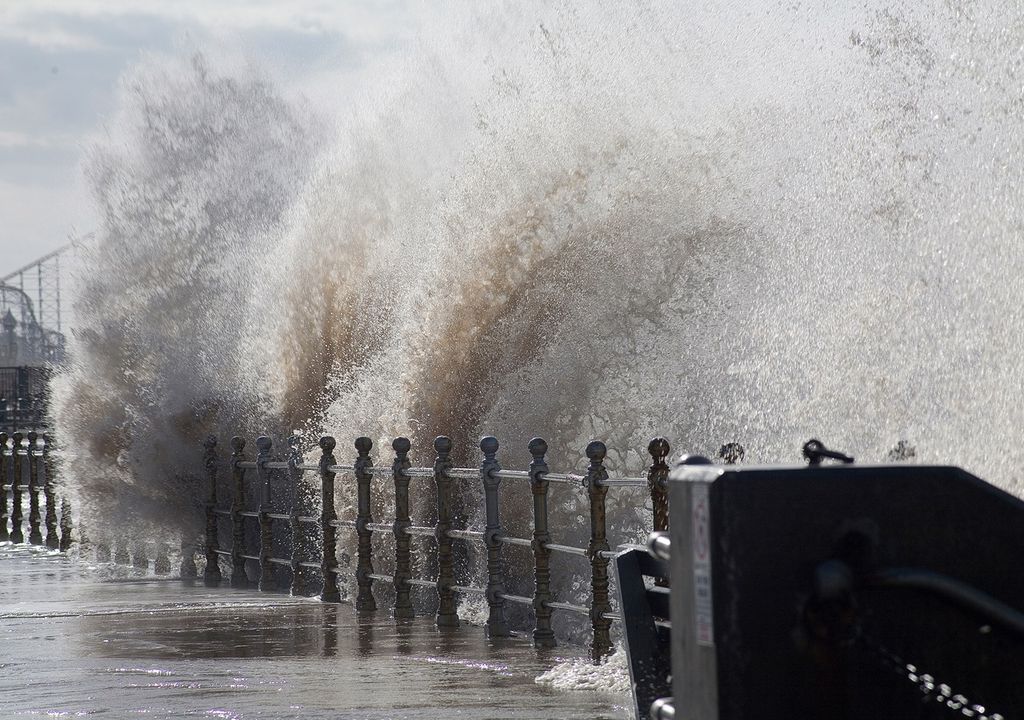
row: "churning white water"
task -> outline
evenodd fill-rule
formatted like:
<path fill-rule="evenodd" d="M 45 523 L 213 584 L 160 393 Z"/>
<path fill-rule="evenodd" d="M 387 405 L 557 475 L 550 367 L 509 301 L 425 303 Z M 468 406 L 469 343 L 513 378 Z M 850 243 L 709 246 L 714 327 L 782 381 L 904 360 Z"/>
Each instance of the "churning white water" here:
<path fill-rule="evenodd" d="M 425 21 L 421 38 L 397 60 L 338 73 L 336 97 L 312 105 L 285 92 L 260 71 L 203 56 L 144 60 L 123 81 L 119 111 L 90 149 L 86 169 L 102 221 L 82 274 L 72 366 L 57 382 L 56 409 L 64 458 L 86 525 L 187 516 L 156 511 L 171 502 L 190 509 L 201 437 L 263 433 L 334 434 L 342 451 L 363 433 L 385 448 L 396 434 L 411 436 L 418 465 L 430 461 L 429 443 L 436 434 L 452 435 L 462 462 L 477 462 L 472 446 L 481 433 L 499 436 L 510 463 L 525 465 L 528 438 L 545 436 L 553 468 L 578 467 L 590 438 L 607 441 L 612 469 L 633 474 L 643 467 L 648 438 L 665 434 L 676 451 L 712 452 L 725 440 L 744 443 L 748 461 L 796 461 L 802 441 L 813 436 L 867 461 L 882 460 L 899 439 L 911 442 L 920 461 L 959 464 L 1019 494 L 1021 450 L 1024 229 L 1024 10 L 1017 4 L 860 2 L 844 8 L 817 2 L 672 3 L 637 1 L 587 4 L 512 2 L 475 9 L 453 7 Z M 623 529 L 635 527 L 637 495 L 612 510 Z"/>

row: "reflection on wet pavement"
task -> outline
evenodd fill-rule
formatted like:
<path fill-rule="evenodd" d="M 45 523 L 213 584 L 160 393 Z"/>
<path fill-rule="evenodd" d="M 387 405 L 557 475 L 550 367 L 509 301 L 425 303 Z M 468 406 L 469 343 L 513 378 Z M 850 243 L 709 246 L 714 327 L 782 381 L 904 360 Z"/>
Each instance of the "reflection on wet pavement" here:
<path fill-rule="evenodd" d="M 360 619 L 350 605 L 327 605 L 316 600 L 194 585 L 163 579 L 103 579 L 104 568 L 92 569 L 37 550 L 7 545 L 0 547 L 0 658 L 0 717 L 50 717 L 371 718 L 626 718 L 628 698 L 611 694 L 559 691 L 533 683 L 535 677 L 572 652 L 541 654 L 534 650 L 527 636 L 489 643 L 478 626 L 440 632 L 429 615 L 396 625 L 385 610 Z"/>

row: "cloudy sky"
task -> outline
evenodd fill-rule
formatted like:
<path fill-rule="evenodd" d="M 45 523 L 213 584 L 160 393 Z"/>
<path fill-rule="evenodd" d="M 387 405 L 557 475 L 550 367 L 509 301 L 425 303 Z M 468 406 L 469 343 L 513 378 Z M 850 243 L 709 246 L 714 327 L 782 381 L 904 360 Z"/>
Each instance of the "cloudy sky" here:
<path fill-rule="evenodd" d="M 96 223 L 79 172 L 80 154 L 92 135 L 101 131 L 114 106 L 119 76 L 145 52 L 178 52 L 185 48 L 219 48 L 255 60 L 280 77 L 314 89 L 318 75 L 360 66 L 371 58 L 397 49 L 414 34 L 407 0 L 284 1 L 248 0 L 175 0 L 171 3 L 142 0 L 0 0 L 0 277 L 67 242 L 71 235 L 88 233 Z"/>

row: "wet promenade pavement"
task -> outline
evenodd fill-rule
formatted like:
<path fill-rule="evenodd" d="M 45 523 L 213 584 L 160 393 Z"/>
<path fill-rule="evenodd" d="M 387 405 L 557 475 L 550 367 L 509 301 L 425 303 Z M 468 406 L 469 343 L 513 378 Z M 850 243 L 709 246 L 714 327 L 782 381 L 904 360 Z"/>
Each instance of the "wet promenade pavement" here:
<path fill-rule="evenodd" d="M 104 578 L 108 573 L 33 548 L 0 545 L 0 718 L 49 717 L 145 718 L 194 717 L 232 719 L 275 718 L 627 718 L 628 696 L 603 692 L 555 690 L 534 680 L 561 659 L 584 652 L 561 647 L 555 655 L 539 656 L 525 636 L 491 644 L 484 639 L 481 627 L 468 626 L 450 633 L 437 630 L 428 616 L 397 626 L 385 610 L 368 619 L 357 619 L 350 605 L 327 605 L 315 600 L 185 584 L 168 578 Z"/>

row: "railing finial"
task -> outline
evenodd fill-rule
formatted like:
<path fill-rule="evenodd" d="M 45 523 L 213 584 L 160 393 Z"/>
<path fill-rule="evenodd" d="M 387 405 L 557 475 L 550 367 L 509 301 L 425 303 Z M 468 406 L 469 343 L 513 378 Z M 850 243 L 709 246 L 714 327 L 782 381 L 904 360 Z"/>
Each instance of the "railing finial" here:
<path fill-rule="evenodd" d="M 587 445 L 586 450 L 586 455 L 591 462 L 598 465 L 602 464 L 607 454 L 607 448 L 604 442 L 594 440 Z"/>

